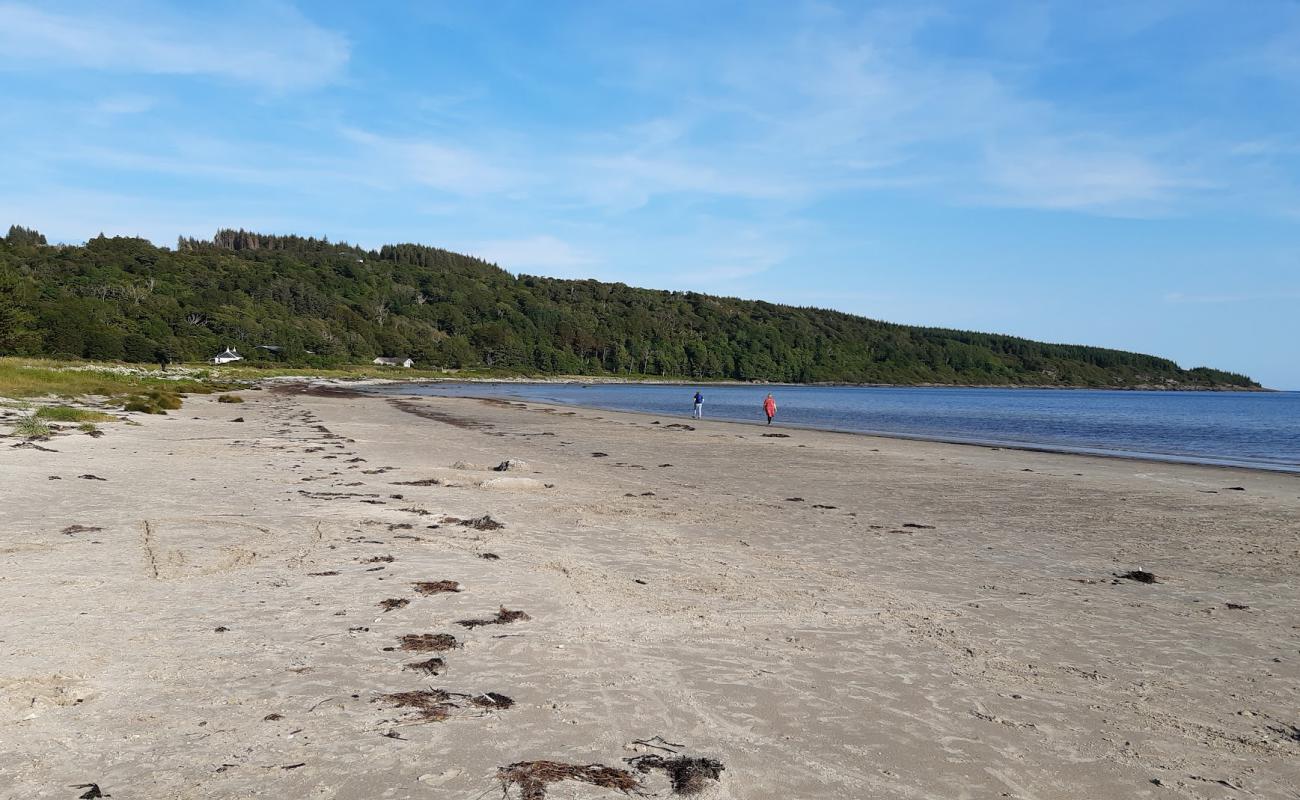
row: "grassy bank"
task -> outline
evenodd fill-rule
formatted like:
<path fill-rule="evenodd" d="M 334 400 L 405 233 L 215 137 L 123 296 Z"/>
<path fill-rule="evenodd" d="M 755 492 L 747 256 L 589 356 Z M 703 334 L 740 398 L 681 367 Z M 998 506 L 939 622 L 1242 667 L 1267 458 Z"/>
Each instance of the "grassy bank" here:
<path fill-rule="evenodd" d="M 99 435 L 97 423 L 114 422 L 121 418 L 103 410 L 117 408 L 125 411 L 158 414 L 181 407 L 185 395 L 218 391 L 231 387 L 228 382 L 202 369 L 177 369 L 166 372 L 128 365 L 9 357 L 0 359 L 0 407 L 29 412 L 14 419 L 11 413 L 4 414 L 12 428 L 11 435 L 31 439 L 47 438 L 57 430 L 68 430 L 72 424 L 83 433 Z"/>
<path fill-rule="evenodd" d="M 264 364 L 254 365 L 238 364 L 215 367 L 204 364 L 177 364 L 164 371 L 146 365 L 15 357 L 0 357 L 0 396 L 13 399 L 42 397 L 129 396 L 160 392 L 172 394 L 203 393 L 226 390 L 265 379 L 291 377 L 349 380 L 378 379 L 418 380 L 424 379 L 485 378 L 519 378 L 521 373 L 487 370 L 450 374 L 441 370 L 397 369 L 376 367 L 372 365 L 347 365 L 328 368 L 310 368 Z"/>
<path fill-rule="evenodd" d="M 327 368 L 294 367 L 271 364 L 237 364 L 215 367 L 204 364 L 177 364 L 164 371 L 146 365 L 13 357 L 0 357 L 0 397 L 15 399 L 45 397 L 71 398 L 91 396 L 122 398 L 144 396 L 161 392 L 169 394 L 206 393 L 225 391 L 266 379 L 291 377 L 345 380 L 385 379 L 392 380 L 569 380 L 599 382 L 608 380 L 631 381 L 663 381 L 658 376 L 642 375 L 596 376 L 558 376 L 518 370 L 466 369 L 457 371 L 388 368 L 371 365 L 344 365 Z"/>
<path fill-rule="evenodd" d="M 71 362 L 28 358 L 0 357 L 0 397 L 17 398 L 54 397 L 71 398 L 95 395 L 112 397 L 137 394 L 151 390 L 165 390 L 175 393 L 206 393 L 214 390 L 215 379 L 208 371 L 190 370 L 168 373 L 123 365 L 86 362 Z"/>

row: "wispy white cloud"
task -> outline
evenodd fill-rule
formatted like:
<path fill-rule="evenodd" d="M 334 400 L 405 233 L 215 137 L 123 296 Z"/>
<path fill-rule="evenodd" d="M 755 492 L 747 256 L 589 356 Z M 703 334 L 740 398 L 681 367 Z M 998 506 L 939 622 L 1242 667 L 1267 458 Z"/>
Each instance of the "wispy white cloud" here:
<path fill-rule="evenodd" d="M 204 4 L 179 13 L 162 6 L 145 6 L 127 11 L 87 2 L 59 12 L 33 3 L 0 2 L 0 67 L 11 70 L 76 68 L 147 74 L 206 76 L 251 84 L 279 91 L 319 86 L 338 78 L 349 60 L 349 44 L 343 36 L 313 24 L 291 6 L 280 2 Z"/>
<path fill-rule="evenodd" d="M 414 183 L 461 195 L 483 195 L 520 190 L 527 181 L 527 173 L 521 168 L 510 168 L 484 149 L 452 144 L 429 137 L 398 137 L 384 136 L 363 130 L 350 128 L 341 130 L 341 135 L 357 147 L 357 153 L 351 164 L 358 174 L 368 174 L 377 185 L 393 186 Z"/>
<path fill-rule="evenodd" d="M 98 113 L 108 115 L 116 115 L 139 114 L 152 110 L 157 104 L 156 98 L 147 95 L 135 93 L 119 93 L 102 96 L 94 103 L 93 110 Z"/>
<path fill-rule="evenodd" d="M 779 37 L 758 41 L 708 38 L 674 50 L 672 59 L 656 48 L 640 51 L 626 67 L 631 89 L 677 109 L 676 115 L 660 114 L 645 134 L 631 127 L 618 145 L 603 144 L 590 177 L 599 199 L 635 207 L 662 193 L 692 192 L 749 199 L 801 200 L 841 191 L 909 188 L 941 196 L 949 202 L 1126 215 L 1164 213 L 1185 196 L 1204 190 L 1206 182 L 1180 153 L 1180 135 L 1135 137 L 1114 114 L 1087 114 L 1083 108 L 1059 106 L 1030 89 L 1056 22 L 1048 5 L 1025 15 L 998 15 L 970 34 L 989 41 L 995 52 L 977 60 L 936 53 L 921 42 L 931 26 L 951 23 L 950 14 L 922 4 L 884 5 L 863 14 L 825 6 Z M 1002 40 L 1013 31 L 1014 47 Z"/>
<path fill-rule="evenodd" d="M 1231 304 L 1270 301 L 1293 301 L 1300 298 L 1300 289 L 1282 289 L 1270 291 L 1261 291 L 1257 290 L 1242 292 L 1202 293 L 1171 292 L 1164 295 L 1164 302 L 1172 304 Z"/>
<path fill-rule="evenodd" d="M 1228 146 L 1227 151 L 1230 155 L 1246 158 L 1269 158 L 1281 156 L 1293 156 L 1300 155 L 1300 136 L 1291 134 L 1287 135 L 1275 135 L 1241 141 Z"/>
<path fill-rule="evenodd" d="M 587 157 L 576 155 L 567 183 L 588 200 L 611 207 L 628 209 L 643 206 L 654 197 L 666 195 L 687 195 L 758 199 L 771 199 L 791 196 L 802 188 L 798 185 L 762 171 L 729 165 L 712 164 L 702 158 L 693 161 L 689 154 L 666 154 L 654 156 L 627 154 Z"/>
<path fill-rule="evenodd" d="M 1105 141 L 1085 137 L 1072 141 L 1037 140 L 1022 143 L 1018 149 L 990 148 L 986 156 L 987 182 L 992 191 L 987 197 L 989 203 L 1038 208 L 1082 211 L 1141 216 L 1166 212 L 1181 192 L 1197 188 L 1205 188 L 1205 184 L 1140 154 Z"/>
<path fill-rule="evenodd" d="M 148 148 L 81 145 L 59 150 L 50 160 L 64 160 L 101 171 L 105 170 L 153 174 L 184 178 L 199 178 L 226 183 L 285 188 L 300 185 L 308 186 L 339 177 L 318 164 L 310 167 L 295 161 L 285 154 L 279 160 L 266 153 L 258 153 L 256 158 L 247 152 L 255 148 L 208 137 L 191 137 L 179 142 L 151 142 Z"/>
<path fill-rule="evenodd" d="M 1288 22 L 1275 30 L 1270 38 L 1231 60 L 1227 67 L 1242 70 L 1253 75 L 1292 84 L 1300 84 L 1300 11 L 1293 8 Z"/>
<path fill-rule="evenodd" d="M 796 218 L 814 203 L 860 203 L 866 195 L 911 194 L 942 203 L 1131 216 L 1170 215 L 1234 179 L 1213 162 L 1292 158 L 1294 142 L 1284 136 L 1238 137 L 1235 150 L 1182 130 L 1139 129 L 1124 114 L 1056 100 L 1041 79 L 1062 21 L 1059 4 L 955 22 L 981 43 L 978 56 L 932 45 L 935 28 L 954 23 L 955 10 L 897 1 L 864 13 L 856 3 L 791 11 L 790 24 L 752 36 L 701 33 L 684 41 L 611 36 L 606 74 L 627 96 L 605 108 L 560 109 L 574 124 L 532 124 L 527 112 L 478 116 L 492 101 L 488 89 L 468 88 L 456 95 L 444 82 L 428 81 L 427 107 L 413 101 L 379 125 L 361 112 L 344 124 L 316 111 L 314 97 L 285 113 L 302 127 L 265 136 L 254 128 L 200 134 L 179 124 L 157 136 L 49 144 L 46 161 L 322 194 L 359 187 L 443 217 L 495 214 L 504 238 L 478 237 L 486 255 L 515 270 L 599 270 L 601 248 L 536 232 L 563 215 L 583 215 L 611 226 L 589 239 L 608 243 L 623 220 L 669 213 L 686 224 L 703 209 L 730 218 L 730 225 L 654 240 L 699 266 L 679 274 L 689 281 L 737 282 L 770 270 L 796 248 L 788 230 L 767 231 L 759 243 L 745 237 L 765 219 Z M 287 5 L 141 6 L 151 13 L 110 14 L 87 2 L 75 8 L 0 0 L 0 70 L 80 68 L 211 77 L 283 90 L 320 85 L 340 78 L 349 61 L 349 43 Z M 1092 21 L 1109 36 L 1130 36 L 1179 13 L 1171 0 L 1154 12 L 1129 14 L 1119 2 Z M 150 111 L 151 96 L 125 92 L 100 98 L 95 109 L 107 117 Z M 1274 186 L 1276 215 L 1297 207 L 1284 178 Z M 653 236 L 629 224 L 623 231 L 645 243 Z M 400 90 L 403 101 L 419 99 L 409 84 Z"/>
<path fill-rule="evenodd" d="M 532 272 L 559 277 L 577 276 L 584 277 L 590 276 L 592 266 L 598 262 L 596 256 L 552 235 L 539 235 L 522 239 L 494 240 L 467 243 L 460 249 L 514 272 Z"/>
<path fill-rule="evenodd" d="M 697 289 L 727 291 L 727 286 L 765 273 L 782 263 L 790 254 L 789 249 L 781 242 L 781 238 L 771 233 L 748 227 L 733 228 L 725 224 L 714 222 L 691 236 L 695 250 L 690 260 L 691 268 L 675 271 L 668 276 L 673 284 Z"/>
<path fill-rule="evenodd" d="M 1182 201 L 1212 188 L 1172 136 L 1133 136 L 1109 116 L 1060 107 L 1025 88 L 1057 21 L 1049 5 L 1025 14 L 997 14 L 976 32 L 1005 58 L 962 59 L 937 55 L 921 42 L 929 27 L 950 22 L 951 13 L 921 4 L 885 4 L 868 13 L 830 6 L 806 9 L 782 35 L 753 40 L 704 37 L 668 51 L 654 43 L 612 56 L 611 72 L 657 111 L 642 120 L 612 117 L 565 141 L 519 126 L 506 145 L 491 137 L 458 141 L 411 126 L 396 132 L 348 127 L 336 131 L 352 149 L 323 156 L 314 167 L 327 179 L 342 176 L 383 190 L 420 185 L 461 197 L 522 197 L 551 206 L 590 207 L 618 215 L 643 208 L 658 198 L 715 199 L 794 205 L 844 191 L 904 190 L 940 197 L 944 202 L 1142 216 L 1171 213 Z M 88 6 L 74 13 L 0 0 L 0 66 L 69 64 L 106 69 L 208 75 L 285 89 L 316 85 L 339 77 L 348 60 L 348 42 L 285 5 L 234 5 L 216 11 L 110 15 Z M 215 162 L 198 154 L 163 158 L 151 149 L 134 157 L 142 168 L 275 183 L 283 163 Z M 104 115 L 147 111 L 151 101 L 141 94 L 101 99 Z M 1130 16 L 1111 10 L 1112 26 L 1133 26 Z M 473 129 L 472 114 L 456 127 Z"/>
<path fill-rule="evenodd" d="M 522 188 L 527 174 L 496 163 L 491 154 L 429 138 L 400 138 L 383 136 L 352 127 L 323 131 L 320 140 L 333 146 L 305 149 L 289 144 L 262 141 L 254 136 L 236 138 L 190 132 L 169 132 L 138 141 L 113 140 L 100 144 L 77 143 L 49 145 L 41 155 L 46 164 L 65 162 L 91 169 L 149 173 L 179 178 L 199 178 L 227 183 L 315 192 L 333 188 L 365 188 L 387 192 L 408 192 L 413 187 L 429 187 L 456 197 L 486 196 Z"/>

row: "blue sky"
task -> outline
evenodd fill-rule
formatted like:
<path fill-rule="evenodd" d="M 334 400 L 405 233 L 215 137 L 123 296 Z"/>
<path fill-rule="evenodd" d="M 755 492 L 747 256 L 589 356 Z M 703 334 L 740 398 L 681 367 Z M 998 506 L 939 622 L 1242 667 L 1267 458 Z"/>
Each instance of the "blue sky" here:
<path fill-rule="evenodd" d="M 232 2 L 0 2 L 0 223 L 32 225 L 58 241 L 81 241 L 98 233 L 146 236 L 160 244 L 230 226 L 341 239 L 369 246 L 412 240 L 481 255 L 517 272 L 601 279 L 835 308 L 893 321 L 967 328 L 1142 351 L 1248 373 L 1272 387 L 1300 388 L 1300 4 L 1292 0 L 1097 2 L 650 2 L 632 3 Z"/>

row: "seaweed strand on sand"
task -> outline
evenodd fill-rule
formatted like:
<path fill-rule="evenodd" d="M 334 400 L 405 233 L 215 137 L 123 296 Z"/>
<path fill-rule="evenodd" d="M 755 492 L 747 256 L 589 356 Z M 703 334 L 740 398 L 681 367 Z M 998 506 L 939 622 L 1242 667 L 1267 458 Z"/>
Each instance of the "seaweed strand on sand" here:
<path fill-rule="evenodd" d="M 575 781 L 603 788 L 617 789 L 626 794 L 640 788 L 640 781 L 631 773 L 626 770 L 598 764 L 578 765 L 545 760 L 538 760 L 515 763 L 498 769 L 497 777 L 506 793 L 513 786 L 519 787 L 521 800 L 545 800 L 548 785 L 564 781 Z"/>
<path fill-rule="evenodd" d="M 458 625 L 469 628 L 491 625 L 499 625 L 508 624 L 518 621 L 527 621 L 532 618 L 525 612 L 518 610 L 510 610 L 502 605 L 494 617 L 486 619 L 469 619 L 457 621 Z"/>
<path fill-rule="evenodd" d="M 452 580 L 440 580 L 438 581 L 425 581 L 415 582 L 413 585 L 417 593 L 424 595 L 432 595 L 442 593 L 456 593 L 462 591 L 460 584 L 456 581 Z"/>
<path fill-rule="evenodd" d="M 668 776 L 673 792 L 680 795 L 696 795 L 707 787 L 709 781 L 718 781 L 725 766 L 716 759 L 678 755 L 667 757 L 655 754 L 647 754 L 627 760 L 629 764 L 643 773 L 653 770 L 661 770 Z"/>
<path fill-rule="evenodd" d="M 460 646 L 455 637 L 450 634 L 442 633 L 438 634 L 406 634 L 400 638 L 402 650 L 419 652 L 430 651 L 444 651 L 454 649 Z"/>

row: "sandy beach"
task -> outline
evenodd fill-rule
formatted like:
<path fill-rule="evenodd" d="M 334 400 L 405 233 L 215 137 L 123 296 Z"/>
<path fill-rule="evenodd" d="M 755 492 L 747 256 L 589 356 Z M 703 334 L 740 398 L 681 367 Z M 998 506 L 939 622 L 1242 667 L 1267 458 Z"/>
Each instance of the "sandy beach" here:
<path fill-rule="evenodd" d="M 368 396 L 294 386 L 244 392 L 241 406 L 194 395 L 180 411 L 104 426 L 106 436 L 60 435 L 34 449 L 0 439 L 0 798 L 134 797 L 139 798 L 485 798 L 528 789 L 499 781 L 499 768 L 539 760 L 627 769 L 647 795 L 671 796 L 666 770 L 639 771 L 626 760 L 642 755 L 715 758 L 725 769 L 701 782 L 703 798 L 1297 798 L 1300 784 L 1300 478 L 1291 475 L 963 446 L 496 401 Z M 570 779 L 544 786 L 550 798 L 621 797 L 620 791 Z M 1154 584 L 1116 577 L 1137 569 L 1154 574 Z"/>

